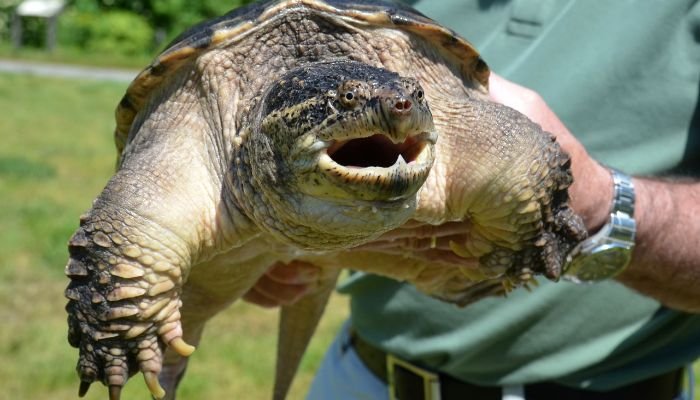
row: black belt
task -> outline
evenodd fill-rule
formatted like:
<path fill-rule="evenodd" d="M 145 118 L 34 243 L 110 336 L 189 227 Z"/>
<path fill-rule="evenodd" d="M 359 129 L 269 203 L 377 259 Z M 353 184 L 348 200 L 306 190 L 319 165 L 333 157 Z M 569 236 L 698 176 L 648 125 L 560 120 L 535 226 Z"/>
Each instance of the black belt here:
<path fill-rule="evenodd" d="M 393 400 L 428 400 L 432 399 L 451 400 L 502 400 L 503 388 L 476 385 L 461 381 L 443 373 L 435 373 L 391 356 L 362 339 L 352 330 L 350 342 L 365 365 L 380 379 L 389 385 Z M 673 400 L 681 393 L 684 369 L 680 368 L 673 371 L 649 378 L 606 392 L 601 392 L 572 388 L 548 382 L 524 385 L 524 396 L 526 400 L 549 400 L 554 399 L 577 400 Z"/>

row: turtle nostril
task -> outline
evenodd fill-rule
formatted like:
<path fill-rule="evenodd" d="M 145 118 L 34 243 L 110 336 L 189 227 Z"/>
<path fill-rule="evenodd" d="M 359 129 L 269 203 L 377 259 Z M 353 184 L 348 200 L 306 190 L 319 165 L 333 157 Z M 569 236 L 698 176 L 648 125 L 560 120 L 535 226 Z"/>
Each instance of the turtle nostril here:
<path fill-rule="evenodd" d="M 412 106 L 412 103 L 408 100 L 402 100 L 404 99 L 397 101 L 394 106 L 395 110 L 399 112 L 406 112 L 410 110 Z"/>

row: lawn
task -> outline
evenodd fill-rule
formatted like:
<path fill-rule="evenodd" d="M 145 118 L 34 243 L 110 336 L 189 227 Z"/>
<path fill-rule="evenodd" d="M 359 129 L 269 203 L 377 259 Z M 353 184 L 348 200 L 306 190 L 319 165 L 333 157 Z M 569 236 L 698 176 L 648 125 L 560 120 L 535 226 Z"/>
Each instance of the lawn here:
<path fill-rule="evenodd" d="M 44 63 L 51 63 L 70 64 L 105 67 L 116 68 L 135 69 L 139 70 L 150 63 L 152 55 L 127 56 L 116 53 L 103 53 L 87 52 L 83 50 L 59 46 L 51 52 L 47 52 L 44 48 L 38 48 L 27 46 L 22 47 L 18 49 L 13 48 L 11 44 L 6 41 L 0 41 L 0 58 L 25 61 L 32 61 Z"/>
<path fill-rule="evenodd" d="M 78 351 L 68 345 L 66 337 L 67 326 L 63 290 L 67 282 L 63 270 L 67 257 L 66 242 L 77 226 L 79 215 L 87 210 L 112 173 L 115 157 L 112 137 L 114 108 L 125 90 L 125 84 L 40 78 L 29 76 L 0 74 L 0 138 L 0 275 L 0 399 L 73 399 L 77 397 L 78 379 L 74 369 Z M 180 399 L 225 398 L 269 399 L 273 369 L 277 313 L 240 303 L 234 306 L 214 320 L 205 333 L 203 344 L 194 355 L 180 393 Z M 290 398 L 302 399 L 319 361 L 335 330 L 347 314 L 346 300 L 338 295 L 333 301 L 303 365 Z M 129 381 L 123 399 L 149 399 L 141 378 Z M 98 384 L 88 393 L 87 399 L 104 399 L 107 391 Z"/>

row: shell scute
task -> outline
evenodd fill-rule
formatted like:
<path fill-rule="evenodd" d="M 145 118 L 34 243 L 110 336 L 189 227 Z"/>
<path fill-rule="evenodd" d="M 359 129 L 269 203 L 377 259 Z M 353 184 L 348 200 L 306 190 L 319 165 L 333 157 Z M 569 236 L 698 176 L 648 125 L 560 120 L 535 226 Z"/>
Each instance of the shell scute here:
<path fill-rule="evenodd" d="M 265 22 L 297 10 L 314 13 L 318 13 L 356 23 L 360 26 L 379 26 L 403 30 L 419 36 L 440 48 L 443 55 L 459 63 L 462 75 L 473 82 L 485 92 L 488 85 L 489 68 L 472 45 L 453 31 L 440 25 L 407 5 L 388 0 L 270 0 L 240 7 L 220 17 L 200 23 L 181 34 L 147 67 L 134 79 L 118 106 L 115 113 L 116 122 L 115 139 L 118 155 L 120 157 L 129 136 L 132 124 L 138 113 L 147 101 L 149 95 L 172 76 L 187 62 L 210 50 L 231 44 Z"/>

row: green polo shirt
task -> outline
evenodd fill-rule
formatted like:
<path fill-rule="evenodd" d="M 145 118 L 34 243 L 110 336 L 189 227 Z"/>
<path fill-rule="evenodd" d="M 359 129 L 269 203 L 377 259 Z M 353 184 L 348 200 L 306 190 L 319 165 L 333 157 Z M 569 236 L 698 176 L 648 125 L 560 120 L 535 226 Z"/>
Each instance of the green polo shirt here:
<path fill-rule="evenodd" d="M 410 2 L 423 13 L 460 33 L 475 45 L 494 72 L 537 91 L 597 160 L 633 174 L 683 174 L 700 177 L 700 114 L 697 109 L 700 80 L 700 4 L 685 0 L 662 1 L 544 0 L 427 0 Z M 516 384 L 548 380 L 595 390 L 605 390 L 673 369 L 700 356 L 700 316 L 673 311 L 613 281 L 590 285 L 543 282 L 532 294 L 518 289 L 507 298 L 487 299 L 463 309 L 424 296 L 410 286 L 374 276 L 355 274 L 340 289 L 351 295 L 352 323 L 363 337 L 386 350 L 470 382 L 487 385 Z"/>

